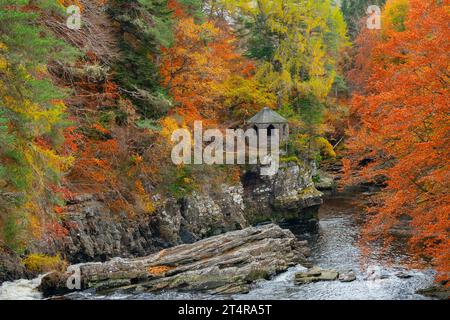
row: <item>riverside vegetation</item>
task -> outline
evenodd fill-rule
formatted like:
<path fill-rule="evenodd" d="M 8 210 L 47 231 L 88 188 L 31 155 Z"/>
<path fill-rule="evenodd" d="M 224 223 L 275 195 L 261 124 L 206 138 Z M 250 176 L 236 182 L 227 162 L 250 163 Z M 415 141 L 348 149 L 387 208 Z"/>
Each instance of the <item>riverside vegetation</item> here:
<path fill-rule="evenodd" d="M 324 194 L 356 186 L 378 190 L 369 200 L 359 249 L 370 256 L 371 243 L 381 244 L 386 255 L 396 244 L 396 232 L 403 229 L 404 245 L 419 268 L 434 267 L 437 285 L 448 288 L 450 195 L 448 96 L 449 1 L 391 0 L 385 1 L 347 0 L 305 0 L 209 1 L 187 0 L 5 0 L 0 2 L 0 282 L 52 272 L 56 292 L 67 265 L 82 263 L 100 274 L 83 279 L 84 288 L 126 287 L 130 290 L 203 286 L 219 292 L 243 292 L 255 279 L 271 277 L 294 264 L 307 264 L 305 245 L 274 225 L 251 227 L 268 221 L 280 224 L 296 221 L 310 228 L 317 227 L 317 213 Z M 257 165 L 174 165 L 170 159 L 173 130 L 193 128 L 194 121 L 202 121 L 205 128 L 239 128 L 265 105 L 277 111 L 289 121 L 290 138 L 276 176 L 260 177 Z M 225 266 L 230 278 L 207 281 L 194 273 L 216 268 L 211 262 L 240 256 L 224 251 L 208 257 L 208 261 L 183 261 L 183 251 L 208 244 L 209 237 L 228 243 L 230 231 L 245 240 L 254 232 L 268 235 L 253 245 L 245 241 L 235 250 L 252 251 L 237 276 L 233 265 Z M 118 256 L 139 264 L 137 277 L 101 278 L 102 268 L 124 267 Z M 382 8 L 382 29 L 366 29 L 366 7 L 376 4 Z M 81 29 L 68 29 L 66 8 L 73 5 L 80 7 Z M 156 262 L 158 253 L 174 252 L 173 264 Z M 278 257 L 278 244 L 287 242 L 292 253 Z M 264 251 L 273 252 L 274 267 L 264 266 Z M 187 278 L 190 271 L 194 280 L 181 283 L 180 277 Z M 308 276 L 319 277 L 317 269 Z"/>

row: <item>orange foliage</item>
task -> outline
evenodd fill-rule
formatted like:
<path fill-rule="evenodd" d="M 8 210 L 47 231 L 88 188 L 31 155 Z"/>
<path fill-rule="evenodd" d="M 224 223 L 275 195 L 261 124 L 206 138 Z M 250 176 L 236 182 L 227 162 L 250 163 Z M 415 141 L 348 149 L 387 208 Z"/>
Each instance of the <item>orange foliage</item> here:
<path fill-rule="evenodd" d="M 217 25 L 210 21 L 200 24 L 196 24 L 193 18 L 188 16 L 180 5 L 175 1 L 170 1 L 169 6 L 177 17 L 177 23 L 174 31 L 175 39 L 174 45 L 169 48 L 163 48 L 163 56 L 160 67 L 160 72 L 165 86 L 178 104 L 178 108 L 174 112 L 184 117 L 185 123 L 190 124 L 195 120 L 203 120 L 207 123 L 214 123 L 223 111 L 223 89 L 222 84 L 233 75 L 239 75 L 243 77 L 250 77 L 254 70 L 253 65 L 244 59 L 236 50 L 234 37 L 230 34 L 226 22 Z"/>
<path fill-rule="evenodd" d="M 54 238 L 58 239 L 62 239 L 68 235 L 69 233 L 69 231 L 63 226 L 57 222 L 56 221 L 52 221 L 47 223 L 44 225 L 44 230 L 46 230 L 47 234 L 47 235 L 51 235 Z"/>
<path fill-rule="evenodd" d="M 83 1 L 81 0 L 57 0 L 58 2 L 58 3 L 67 8 L 68 7 L 72 5 L 74 5 L 78 6 L 81 10 L 82 11 L 84 10 Z M 96 0 L 95 2 L 99 4 L 100 5 L 104 5 L 110 0 Z"/>
<path fill-rule="evenodd" d="M 58 3 L 67 8 L 68 7 L 72 5 L 74 5 L 78 6 L 81 10 L 81 12 L 84 8 L 80 0 L 57 0 L 58 2 Z"/>
<path fill-rule="evenodd" d="M 169 271 L 174 269 L 174 267 L 164 266 L 156 266 L 152 267 L 149 267 L 148 269 L 148 273 L 153 276 L 160 277 L 158 276 L 163 276 Z"/>
<path fill-rule="evenodd" d="M 373 179 L 382 176 L 387 177 L 387 185 L 382 194 L 381 205 L 374 210 L 378 213 L 368 223 L 367 235 L 382 237 L 388 244 L 392 238 L 388 236 L 392 228 L 406 215 L 412 219 L 410 223 L 415 235 L 410 239 L 411 248 L 416 255 L 431 257 L 442 279 L 449 279 L 450 265 L 450 174 L 449 93 L 450 84 L 449 71 L 450 33 L 447 25 L 450 18 L 449 1 L 432 1 L 410 0 L 403 31 L 391 27 L 383 30 L 382 36 L 371 34 L 369 40 L 363 40 L 360 58 L 365 57 L 368 61 L 361 61 L 362 70 L 369 75 L 368 80 L 357 78 L 357 84 L 361 86 L 360 94 L 355 94 L 352 103 L 353 123 L 350 129 L 349 157 L 345 163 L 347 170 L 363 167 L 358 178 Z M 360 41 L 367 36 L 367 32 L 360 34 Z M 363 164 L 362 159 L 371 159 Z"/>

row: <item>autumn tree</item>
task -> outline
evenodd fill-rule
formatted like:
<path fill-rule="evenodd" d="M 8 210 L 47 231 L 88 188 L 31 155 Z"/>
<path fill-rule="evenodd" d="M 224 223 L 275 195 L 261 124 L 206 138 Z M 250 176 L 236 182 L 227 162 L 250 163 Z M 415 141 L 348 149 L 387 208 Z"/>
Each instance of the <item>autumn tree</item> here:
<path fill-rule="evenodd" d="M 449 15 L 449 1 L 392 0 L 387 2 L 382 19 L 385 27 L 380 31 L 369 31 L 380 33 L 372 38 L 367 58 L 371 60 L 363 65 L 369 75 L 368 79 L 360 84 L 362 90 L 353 96 L 352 107 L 353 122 L 349 132 L 351 138 L 348 144 L 349 156 L 346 162 L 347 170 L 360 168 L 360 178 L 385 181 L 380 207 L 375 208 L 376 215 L 369 221 L 367 234 L 383 240 L 387 244 L 391 242 L 390 230 L 405 217 L 409 218 L 414 235 L 410 240 L 411 249 L 418 256 L 429 257 L 443 279 L 447 279 L 450 271 L 449 238 L 450 205 L 449 128 L 449 90 L 448 53 L 450 49 L 448 25 Z"/>
<path fill-rule="evenodd" d="M 114 21 L 119 24 L 118 36 L 120 51 L 119 59 L 114 65 L 115 79 L 122 89 L 122 93 L 130 99 L 140 114 L 147 118 L 159 118 L 170 109 L 171 105 L 160 86 L 160 80 L 157 66 L 155 62 L 160 53 L 161 46 L 168 46 L 172 40 L 172 27 L 173 23 L 167 4 L 167 0 L 154 0 L 134 1 L 112 0 L 108 4 L 108 11 Z"/>
<path fill-rule="evenodd" d="M 249 1 L 222 0 L 218 1 L 208 1 L 205 9 L 211 16 L 226 17 L 232 24 L 234 29 L 241 39 L 240 45 L 245 51 L 246 56 L 256 61 L 256 80 L 276 96 L 276 107 L 290 117 L 292 132 L 302 137 L 295 142 L 299 150 L 310 150 L 318 136 L 308 138 L 308 132 L 320 133 L 321 141 L 325 142 L 324 136 L 328 134 L 334 138 L 333 125 L 328 126 L 328 130 L 324 130 L 323 121 L 333 119 L 328 110 L 321 107 L 330 106 L 331 113 L 339 109 L 339 114 L 345 114 L 336 97 L 331 97 L 331 92 L 335 95 L 347 90 L 340 68 L 339 63 L 343 49 L 347 47 L 346 26 L 340 8 L 332 1 L 325 0 L 317 1 L 293 1 L 287 0 L 273 1 L 269 0 Z M 308 114 L 316 113 L 314 119 L 322 119 L 321 123 L 304 122 L 309 118 L 301 115 L 306 107 Z M 314 147 L 314 151 L 307 154 L 318 154 L 321 150 Z M 305 104 L 300 106 L 299 101 Z M 339 123 L 339 119 L 333 123 Z"/>
<path fill-rule="evenodd" d="M 236 40 L 231 34 L 225 21 L 208 21 L 196 23 L 195 19 L 184 10 L 184 6 L 172 0 L 171 4 L 175 14 L 179 15 L 179 20 L 174 29 L 174 44 L 170 47 L 163 49 L 163 57 L 160 70 L 164 85 L 178 105 L 176 113 L 184 117 L 186 122 L 191 124 L 193 120 L 203 119 L 214 121 L 230 119 L 243 115 L 248 116 L 262 105 L 273 105 L 273 96 L 265 91 L 264 87 L 255 81 L 253 77 L 255 70 L 253 64 L 238 53 L 236 47 Z"/>
<path fill-rule="evenodd" d="M 70 166 L 73 160 L 70 156 L 63 156 L 60 152 L 61 144 L 64 140 L 62 131 L 66 124 L 64 112 L 66 108 L 62 100 L 66 94 L 54 85 L 47 70 L 47 65 L 51 59 L 67 62 L 72 61 L 77 55 L 76 51 L 69 48 L 64 42 L 53 37 L 49 31 L 38 26 L 39 12 L 50 11 L 57 14 L 63 12 L 61 6 L 54 1 L 2 1 L 0 5 L 0 212 L 1 238 L 10 246 L 16 249 L 21 248 L 29 235 L 39 231 L 40 226 L 45 224 L 46 216 L 54 213 L 53 208 L 60 200 L 54 190 L 58 186 L 61 177 Z"/>
<path fill-rule="evenodd" d="M 335 79 L 336 73 L 336 64 L 340 51 L 347 45 L 345 23 L 339 8 L 327 0 L 315 1 L 305 0 L 300 2 L 287 0 L 280 1 L 260 0 L 255 2 L 223 0 L 223 7 L 237 10 L 244 15 L 238 19 L 237 24 L 242 27 L 247 35 L 247 52 L 250 57 L 260 60 L 258 67 L 257 78 L 268 85 L 278 98 L 277 104 L 279 108 L 293 96 L 295 100 L 300 95 L 306 96 L 310 94 L 322 99 L 327 96 Z"/>

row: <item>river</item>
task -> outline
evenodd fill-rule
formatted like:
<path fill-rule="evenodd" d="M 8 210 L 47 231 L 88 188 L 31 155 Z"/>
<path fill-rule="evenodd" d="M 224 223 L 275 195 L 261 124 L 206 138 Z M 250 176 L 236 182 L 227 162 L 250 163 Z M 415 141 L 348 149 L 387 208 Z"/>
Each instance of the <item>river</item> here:
<path fill-rule="evenodd" d="M 296 272 L 306 270 L 300 266 L 294 267 L 270 280 L 263 280 L 256 283 L 248 294 L 244 294 L 229 296 L 214 296 L 206 294 L 171 292 L 165 292 L 157 294 L 148 293 L 129 295 L 118 293 L 107 296 L 96 295 L 88 291 L 74 293 L 67 296 L 68 299 L 143 299 L 147 300 L 164 299 L 293 299 L 303 300 L 332 299 L 349 299 L 427 299 L 415 293 L 417 289 L 428 287 L 433 283 L 434 270 L 408 270 L 399 262 L 413 259 L 400 247 L 396 248 L 386 258 L 374 253 L 376 246 L 370 256 L 362 255 L 359 243 L 364 208 L 360 205 L 361 201 L 359 197 L 336 197 L 325 200 L 319 211 L 319 226 L 316 232 L 306 233 L 290 228 L 301 238 L 305 238 L 309 241 L 311 248 L 311 260 L 314 265 L 339 271 L 353 270 L 357 277 L 355 281 L 347 283 L 337 281 L 317 282 L 299 286 L 295 285 L 293 279 Z M 39 283 L 39 279 L 33 280 L 20 280 L 3 284 L 0 288 L 0 299 L 37 299 L 42 298 L 35 288 Z M 400 272 L 409 278 L 398 277 Z"/>

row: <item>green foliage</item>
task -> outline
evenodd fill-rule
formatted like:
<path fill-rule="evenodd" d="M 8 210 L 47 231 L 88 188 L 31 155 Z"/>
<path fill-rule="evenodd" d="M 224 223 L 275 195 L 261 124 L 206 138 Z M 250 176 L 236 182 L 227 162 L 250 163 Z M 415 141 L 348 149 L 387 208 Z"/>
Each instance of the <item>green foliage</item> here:
<path fill-rule="evenodd" d="M 161 125 L 160 127 L 159 121 L 150 119 L 144 119 L 142 120 L 138 120 L 136 123 L 137 127 L 143 129 L 149 129 L 155 131 L 160 131 L 161 129 Z"/>
<path fill-rule="evenodd" d="M 264 18 L 258 15 L 254 19 L 250 19 L 245 16 L 241 18 L 243 25 L 241 32 L 250 33 L 246 42 L 247 51 L 246 49 L 246 56 L 252 59 L 260 60 L 265 61 L 272 61 L 276 51 L 276 47 L 277 35 L 266 27 Z"/>
<path fill-rule="evenodd" d="M 347 26 L 348 30 L 348 34 L 352 40 L 355 39 L 361 28 L 361 26 L 365 28 L 365 22 L 364 17 L 368 17 L 367 8 L 371 5 L 378 5 L 381 9 L 384 5 L 387 0 L 342 0 L 341 5 L 341 9 L 345 19 Z"/>
<path fill-rule="evenodd" d="M 58 144 L 63 140 L 61 131 L 65 125 L 64 112 L 65 107 L 61 100 L 65 95 L 63 91 L 54 86 L 46 69 L 48 62 L 57 60 L 66 63 L 73 61 L 78 55 L 77 51 L 56 38 L 46 29 L 39 26 L 39 14 L 23 10 L 31 1 L 0 1 L 0 8 L 0 189 L 0 224 L 3 228 L 2 236 L 10 247 L 17 248 L 22 242 L 20 233 L 26 224 L 27 213 L 39 207 L 39 201 L 50 201 L 53 197 L 49 185 L 56 185 L 63 171 L 70 164 L 70 159 L 62 157 L 57 153 Z M 62 8 L 53 1 L 32 1 L 44 12 L 60 13 Z"/>
<path fill-rule="evenodd" d="M 325 107 L 317 98 L 312 95 L 308 95 L 310 96 L 301 97 L 294 101 L 294 107 L 303 123 L 303 132 L 307 133 L 311 135 L 317 135 L 317 128 L 322 122 L 323 118 L 323 114 Z"/>
<path fill-rule="evenodd" d="M 349 88 L 346 81 L 344 77 L 340 75 L 336 75 L 334 82 L 332 86 L 332 92 L 335 97 L 342 96 L 347 96 L 349 93 Z"/>
<path fill-rule="evenodd" d="M 342 49 L 348 45 L 345 22 L 339 8 L 332 5 L 330 0 L 304 0 L 301 6 L 294 0 L 285 1 L 282 3 L 269 0 L 260 0 L 257 7 L 245 8 L 238 4 L 236 5 L 248 15 L 244 25 L 249 26 L 249 43 L 247 53 L 250 57 L 260 59 L 260 63 L 257 74 L 258 79 L 263 83 L 269 86 L 278 97 L 278 105 L 280 109 L 283 103 L 287 103 L 292 96 L 312 94 L 319 98 L 325 98 L 328 94 L 335 79 L 337 59 Z"/>
<path fill-rule="evenodd" d="M 295 155 L 291 155 L 289 156 L 284 156 L 280 157 L 280 162 L 283 163 L 288 163 L 292 162 L 300 166 L 303 166 L 303 162 Z"/>
<path fill-rule="evenodd" d="M 177 169 L 172 182 L 168 184 L 168 189 L 171 195 L 178 199 L 180 199 L 188 195 L 193 192 L 197 188 L 192 177 L 192 171 L 190 166 L 184 166 Z"/>
<path fill-rule="evenodd" d="M 159 117 L 167 112 L 170 106 L 170 102 L 165 97 L 160 87 L 160 80 L 157 67 L 154 62 L 154 58 L 159 54 L 161 46 L 168 47 L 172 42 L 172 23 L 170 12 L 167 7 L 167 0 L 134 0 L 130 1 L 120 0 L 115 0 L 110 3 L 109 12 L 112 17 L 120 26 L 120 38 L 121 58 L 115 65 L 116 80 L 128 93 L 129 97 L 144 117 Z"/>
<path fill-rule="evenodd" d="M 312 95 L 307 95 L 294 100 L 293 105 L 286 105 L 281 108 L 280 112 L 284 117 L 288 119 L 291 124 L 291 137 L 288 146 L 288 155 L 295 156 L 305 160 L 314 160 L 319 164 L 323 156 L 332 158 L 336 157 L 333 147 L 324 136 L 323 122 L 324 114 L 326 107 L 320 100 Z"/>
<path fill-rule="evenodd" d="M 317 174 L 312 177 L 312 181 L 315 183 L 319 183 L 321 180 L 321 178 L 319 174 Z"/>
<path fill-rule="evenodd" d="M 2 237 L 9 248 L 16 252 L 20 252 L 22 250 L 24 241 L 23 237 L 25 233 L 24 219 L 25 219 L 24 215 L 16 210 L 14 210 L 10 207 L 6 207 L 9 211 L 6 216 L 2 217 L 3 226 L 1 232 Z"/>

